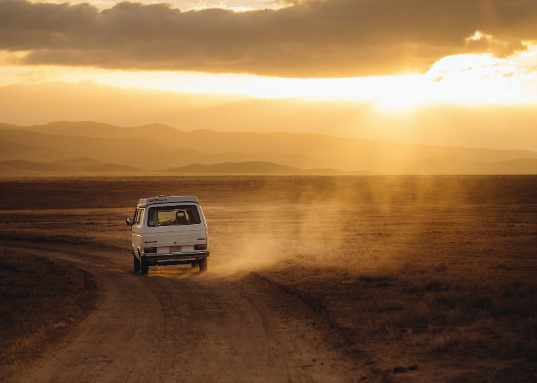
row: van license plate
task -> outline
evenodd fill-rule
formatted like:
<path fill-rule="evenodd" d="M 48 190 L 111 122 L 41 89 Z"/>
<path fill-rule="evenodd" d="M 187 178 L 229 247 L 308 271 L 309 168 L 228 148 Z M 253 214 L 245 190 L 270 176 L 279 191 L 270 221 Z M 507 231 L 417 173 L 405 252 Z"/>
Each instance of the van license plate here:
<path fill-rule="evenodd" d="M 170 246 L 169 249 L 170 252 L 181 252 L 181 246 Z"/>

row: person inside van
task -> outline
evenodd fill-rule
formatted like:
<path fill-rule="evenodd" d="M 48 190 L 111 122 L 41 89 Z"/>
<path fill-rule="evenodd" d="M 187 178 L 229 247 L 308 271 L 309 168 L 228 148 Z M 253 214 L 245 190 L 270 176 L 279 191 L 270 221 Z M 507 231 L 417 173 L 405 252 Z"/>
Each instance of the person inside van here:
<path fill-rule="evenodd" d="M 176 221 L 177 225 L 187 225 L 189 224 L 188 219 L 186 212 L 187 211 L 180 210 L 182 211 L 177 211 L 176 216 Z"/>

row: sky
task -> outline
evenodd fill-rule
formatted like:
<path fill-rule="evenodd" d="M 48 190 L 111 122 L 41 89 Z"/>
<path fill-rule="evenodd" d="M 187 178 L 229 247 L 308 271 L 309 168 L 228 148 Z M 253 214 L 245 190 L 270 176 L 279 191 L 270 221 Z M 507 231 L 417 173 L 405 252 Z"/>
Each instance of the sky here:
<path fill-rule="evenodd" d="M 132 1 L 42 1 L 0 0 L 0 97 L 19 107 L 0 110 L 0 123 L 35 124 L 76 117 L 54 104 L 55 92 L 40 100 L 41 109 L 28 100 L 28 94 L 51 84 L 69 89 L 78 88 L 76 93 L 121 90 L 146 93 L 149 98 L 156 90 L 183 100 L 185 95 L 229 96 L 233 103 L 237 96 L 261 100 L 310 100 L 317 109 L 324 100 L 328 109 L 338 102 L 356 107 L 356 126 L 349 123 L 342 129 L 311 123 L 316 132 L 389 139 L 394 112 L 405 121 L 404 128 L 393 128 L 393 139 L 423 139 L 446 145 L 480 145 L 479 135 L 469 141 L 460 125 L 466 118 L 462 111 L 470 113 L 483 134 L 483 145 L 537 149 L 537 126 L 524 126 L 537 120 L 537 63 L 537 2 L 532 0 L 218 0 Z M 79 105 L 80 117 L 117 123 L 147 123 L 147 118 L 123 120 L 109 111 L 104 113 Z M 490 109 L 504 111 L 489 132 L 495 136 L 486 138 L 488 118 L 474 119 L 480 110 L 485 117 Z M 413 126 L 412 120 L 431 125 L 431 121 L 419 117 L 432 108 L 440 113 L 434 126 Z M 308 120 L 304 119 L 301 126 L 280 126 L 276 129 L 308 131 Z M 172 119 L 164 113 L 159 121 L 180 128 L 180 119 Z M 368 118 L 364 120 L 363 109 L 368 108 Z M 263 112 L 259 119 L 272 118 Z M 439 137 L 450 138 L 434 140 L 436 129 Z M 220 129 L 233 129 L 230 123 Z M 157 109 L 150 116 L 158 119 Z M 427 134 L 417 133 L 431 128 Z"/>

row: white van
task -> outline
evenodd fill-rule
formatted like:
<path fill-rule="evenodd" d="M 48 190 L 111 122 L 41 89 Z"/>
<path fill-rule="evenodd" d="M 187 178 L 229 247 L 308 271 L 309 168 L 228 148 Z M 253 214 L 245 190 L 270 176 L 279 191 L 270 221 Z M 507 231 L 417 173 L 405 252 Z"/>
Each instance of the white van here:
<path fill-rule="evenodd" d="M 199 271 L 205 271 L 207 267 L 207 258 L 210 254 L 208 250 L 208 234 L 205 218 L 197 197 L 193 196 L 160 196 L 140 199 L 132 219 L 126 218 L 127 225 L 131 226 L 132 235 L 132 250 L 134 270 L 143 274 L 147 274 L 149 266 L 188 264 L 199 267 Z"/>

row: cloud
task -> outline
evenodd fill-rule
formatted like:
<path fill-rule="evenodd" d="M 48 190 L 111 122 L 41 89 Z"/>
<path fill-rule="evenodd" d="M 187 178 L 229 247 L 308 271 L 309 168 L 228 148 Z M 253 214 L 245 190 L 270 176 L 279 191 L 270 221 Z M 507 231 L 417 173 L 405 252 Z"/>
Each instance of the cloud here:
<path fill-rule="evenodd" d="M 148 5 L 153 4 L 168 3 L 174 8 L 182 10 L 197 10 L 211 8 L 223 8 L 232 10 L 243 11 L 258 9 L 275 9 L 284 7 L 290 5 L 288 0 L 136 0 L 136 2 Z M 33 3 L 48 3 L 59 4 L 68 3 L 72 5 L 86 3 L 90 3 L 100 9 L 110 8 L 120 1 L 113 0 L 32 0 L 28 0 Z"/>
<path fill-rule="evenodd" d="M 425 72 L 435 61 L 452 54 L 489 52 L 501 57 L 525 48 L 524 41 L 537 39 L 537 3 L 533 0 L 459 0 L 441 1 L 419 0 L 283 0 L 290 6 L 276 10 L 266 10 L 238 13 L 222 9 L 209 9 L 185 12 L 164 4 L 117 3 L 113 8 L 101 10 L 87 4 L 72 5 L 35 3 L 19 0 L 0 0 L 0 50 L 26 53 L 24 64 L 52 64 L 109 68 L 201 71 L 217 73 L 244 73 L 290 77 L 338 77 L 391 74 L 405 72 Z M 476 39 L 478 30 L 484 38 Z"/>

